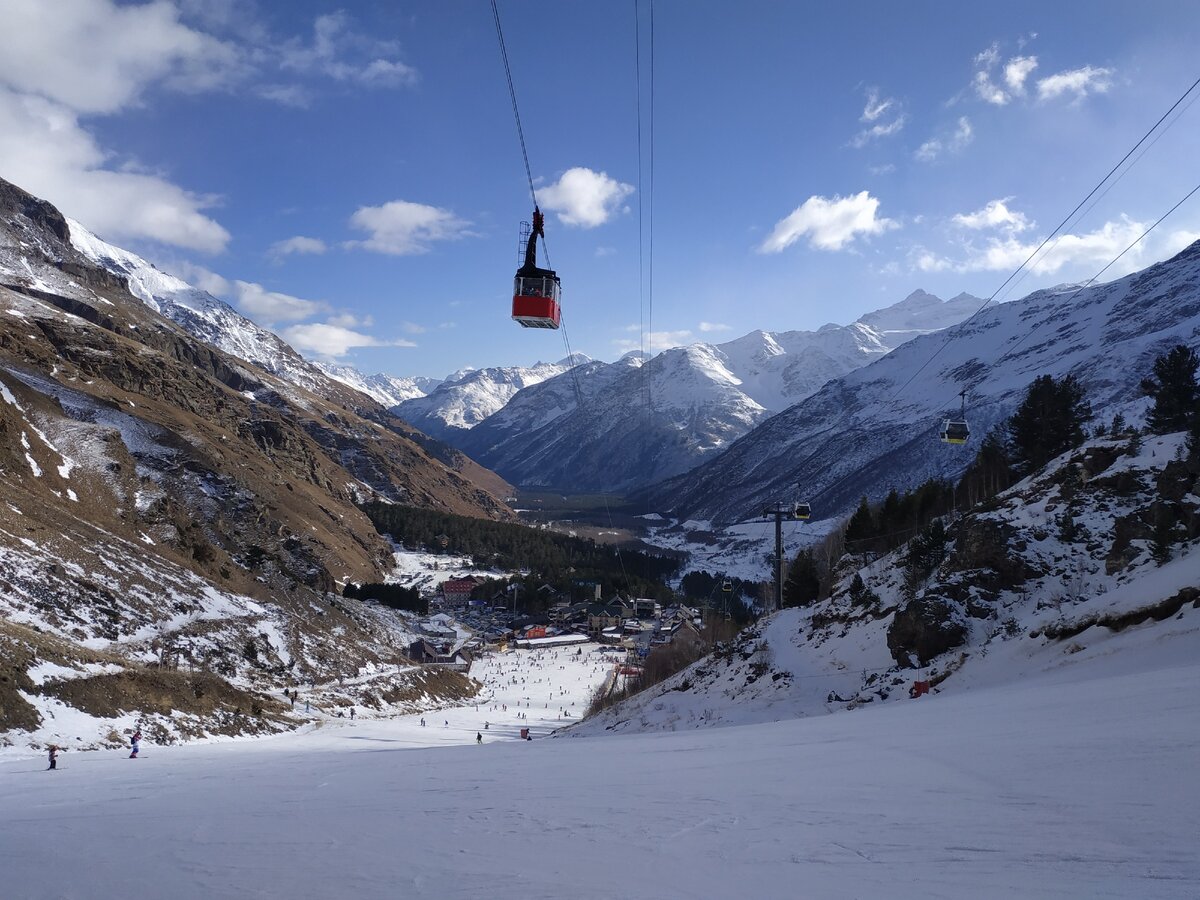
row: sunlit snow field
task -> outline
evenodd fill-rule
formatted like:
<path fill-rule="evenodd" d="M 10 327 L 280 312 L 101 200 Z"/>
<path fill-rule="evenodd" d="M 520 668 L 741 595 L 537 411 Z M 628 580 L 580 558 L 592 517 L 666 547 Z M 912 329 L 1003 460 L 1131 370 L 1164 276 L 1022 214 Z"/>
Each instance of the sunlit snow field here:
<path fill-rule="evenodd" d="M 332 898 L 1139 897 L 1200 897 L 1200 776 L 1195 765 L 1200 725 L 1199 664 L 1147 654 L 1113 678 L 1090 664 L 1018 683 L 808 719 L 674 733 L 563 739 L 545 737 L 564 711 L 577 714 L 608 669 L 590 647 L 517 653 L 475 665 L 491 696 L 478 706 L 392 720 L 332 720 L 315 730 L 272 738 L 170 748 L 146 747 L 137 761 L 120 752 L 66 753 L 58 772 L 46 772 L 44 758 L 9 750 L 0 765 L 0 898 Z M 537 739 L 518 741 L 517 730 L 527 722 Z"/>

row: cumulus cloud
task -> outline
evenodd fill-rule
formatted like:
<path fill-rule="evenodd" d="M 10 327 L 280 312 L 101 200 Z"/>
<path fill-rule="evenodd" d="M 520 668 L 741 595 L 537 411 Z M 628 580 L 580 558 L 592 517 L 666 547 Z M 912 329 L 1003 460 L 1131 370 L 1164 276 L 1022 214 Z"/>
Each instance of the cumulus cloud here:
<path fill-rule="evenodd" d="M 1049 274 L 1077 265 L 1106 263 L 1120 253 L 1142 234 L 1147 225 L 1122 216 L 1119 220 L 1106 222 L 1100 229 L 1082 234 L 1064 234 L 1055 239 L 1027 268 L 1035 274 Z M 981 245 L 964 244 L 962 253 L 957 259 L 920 250 L 914 258 L 915 268 L 931 272 L 949 270 L 960 272 L 1005 271 L 1014 270 L 1034 253 L 1042 240 L 1034 238 L 1022 240 L 1012 233 L 1002 237 L 993 238 Z M 1144 245 L 1140 245 L 1125 258 L 1135 267 L 1145 251 Z"/>
<path fill-rule="evenodd" d="M 870 196 L 869 191 L 862 191 L 857 194 L 845 197 L 837 196 L 830 198 L 814 195 L 809 198 L 789 215 L 775 224 L 772 232 L 758 248 L 759 253 L 778 253 L 805 236 L 813 248 L 833 251 L 840 250 L 861 235 L 879 234 L 889 229 L 899 227 L 898 223 L 878 216 L 879 199 Z"/>
<path fill-rule="evenodd" d="M 191 285 L 216 297 L 225 297 L 230 295 L 233 285 L 229 280 L 214 272 L 185 260 L 173 260 L 162 265 L 162 267 Z"/>
<path fill-rule="evenodd" d="M 232 294 L 236 305 L 251 318 L 269 325 L 273 325 L 281 322 L 298 321 L 328 311 L 328 305 L 322 302 L 306 300 L 282 293 L 268 291 L 260 284 L 237 280 L 233 282 Z"/>
<path fill-rule="evenodd" d="M 875 165 L 868 166 L 868 172 L 873 175 L 884 175 L 892 173 L 896 170 L 896 166 L 890 162 L 885 164 Z"/>
<path fill-rule="evenodd" d="M 704 333 L 722 332 L 731 330 L 731 326 L 721 323 L 712 323 L 705 321 L 701 321 L 699 324 L 699 330 Z"/>
<path fill-rule="evenodd" d="M 414 342 L 404 339 L 385 341 L 344 326 L 328 323 L 310 323 L 292 326 L 282 331 L 282 336 L 297 350 L 315 355 L 320 358 L 331 359 L 342 357 L 354 349 L 365 347 L 413 347 L 417 346 Z"/>
<path fill-rule="evenodd" d="M 325 242 L 319 239 L 303 236 L 294 236 L 274 243 L 269 250 L 269 255 L 276 258 L 280 258 L 290 255 L 317 255 L 324 254 L 328 248 Z"/>
<path fill-rule="evenodd" d="M 1111 77 L 1113 70 L 1109 68 L 1099 68 L 1088 65 L 1078 69 L 1065 71 L 1052 75 L 1037 82 L 1038 100 L 1050 100 L 1070 93 L 1075 101 L 1081 100 L 1090 93 L 1103 93 L 1108 91 L 1111 86 Z"/>
<path fill-rule="evenodd" d="M 1012 95 L 1021 96 L 1025 94 L 1025 81 L 1032 72 L 1038 65 L 1037 58 L 1032 56 L 1018 56 L 1010 59 L 1004 66 L 1004 81 Z"/>
<path fill-rule="evenodd" d="M 367 87 L 404 86 L 414 83 L 418 74 L 399 59 L 399 46 L 357 33 L 344 12 L 317 18 L 311 42 L 275 39 L 265 25 L 255 21 L 251 6 L 227 0 L 188 0 L 124 3 L 113 0 L 3 0 L 3 25 L 0 29 L 0 162 L 5 177 L 48 200 L 108 239 L 122 241 L 144 239 L 207 253 L 224 251 L 231 237 L 209 212 L 220 203 L 217 196 L 187 189 L 138 160 L 120 156 L 119 148 L 100 145 L 87 117 L 112 116 L 148 100 L 154 89 L 190 93 L 238 88 L 254 95 L 294 107 L 306 105 L 316 79 Z"/>
<path fill-rule="evenodd" d="M 604 173 L 584 167 L 574 167 L 565 171 L 558 181 L 535 191 L 540 206 L 556 213 L 559 220 L 565 225 L 592 228 L 603 224 L 619 211 L 622 203 L 635 190 L 632 185 L 620 182 Z"/>
<path fill-rule="evenodd" d="M 124 167 L 109 167 L 111 157 L 79 123 L 76 113 L 59 103 L 39 97 L 20 94 L 0 87 L 0 160 L 5 178 L 38 196 L 53 202 L 65 213 L 109 240 L 148 239 L 206 253 L 221 252 L 231 237 L 221 225 L 203 212 L 217 205 L 217 197 L 187 191 L 161 176 Z"/>
<path fill-rule="evenodd" d="M 191 192 L 129 159 L 118 160 L 81 124 L 80 115 L 111 115 L 138 102 L 151 85 L 192 92 L 225 87 L 246 74 L 245 54 L 233 45 L 191 28 L 180 21 L 178 10 L 170 3 L 119 5 L 109 0 L 62 0 L 53 4 L 35 0 L 7 0 L 4 5 L 4 27 L 0 29 L 0 158 L 6 178 L 59 206 L 64 212 L 111 240 L 148 239 L 210 254 L 224 249 L 231 235 L 204 211 L 218 204 L 215 196 Z"/>
<path fill-rule="evenodd" d="M 448 210 L 428 205 L 401 200 L 395 200 L 379 206 L 361 207 L 351 216 L 350 223 L 354 228 L 370 233 L 365 241 L 350 242 L 349 246 L 361 246 L 376 252 L 392 255 L 414 255 L 429 252 L 431 242 L 455 240 L 474 235 L 469 229 L 471 223 L 460 219 Z"/>
<path fill-rule="evenodd" d="M 1007 203 L 1014 198 L 1008 197 L 990 201 L 983 207 L 970 213 L 953 215 L 952 221 L 959 226 L 975 230 L 990 228 L 1000 228 L 1015 232 L 1019 232 L 1028 229 L 1032 224 L 1022 212 L 1009 209 Z"/>
<path fill-rule="evenodd" d="M 111 0 L 5 0 L 3 14 L 5 27 L 0 30 L 0 81 L 17 92 L 44 97 L 79 113 L 113 113 L 137 101 L 147 85 L 160 82 L 181 91 L 202 91 L 229 84 L 247 70 L 243 52 L 233 45 L 184 25 L 173 3 L 160 2 L 121 6 Z"/>
<path fill-rule="evenodd" d="M 958 153 L 971 143 L 974 135 L 973 128 L 968 118 L 964 116 L 958 119 L 953 131 L 947 135 L 932 138 L 921 145 L 914 154 L 916 160 L 930 163 L 945 153 Z"/>

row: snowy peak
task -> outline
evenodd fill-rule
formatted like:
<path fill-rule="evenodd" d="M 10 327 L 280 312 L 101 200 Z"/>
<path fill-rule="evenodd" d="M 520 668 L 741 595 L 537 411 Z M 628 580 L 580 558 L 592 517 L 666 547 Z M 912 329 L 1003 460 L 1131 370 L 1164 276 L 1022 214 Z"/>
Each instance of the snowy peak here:
<path fill-rule="evenodd" d="M 943 301 L 938 297 L 918 288 L 897 304 L 863 315 L 857 321 L 881 333 L 896 332 L 916 334 L 939 330 L 961 322 L 976 312 L 983 304 L 983 300 L 964 292 L 948 301 Z"/>
<path fill-rule="evenodd" d="M 424 396 L 412 398 L 399 404 L 394 411 L 415 427 L 435 437 L 452 441 L 453 432 L 472 428 L 503 407 L 522 389 L 563 374 L 578 365 L 591 361 L 584 354 L 575 354 L 556 363 L 538 363 L 529 367 L 496 367 L 480 369 L 464 369 L 454 373 Z"/>
<path fill-rule="evenodd" d="M 176 277 L 161 271 L 142 257 L 101 240 L 79 223 L 68 219 L 71 245 L 85 257 L 97 265 L 125 279 L 132 294 L 150 308 L 178 324 L 195 337 L 232 355 L 255 365 L 291 383 L 315 393 L 328 393 L 332 386 L 331 378 L 318 367 L 306 360 L 281 338 L 237 312 L 232 306 Z"/>
<path fill-rule="evenodd" d="M 664 351 L 643 364 L 639 353 L 629 353 L 616 363 L 587 366 L 518 391 L 504 408 L 492 413 L 469 433 L 446 438 L 513 483 L 571 490 L 623 490 L 690 469 L 725 448 L 771 416 L 811 395 L 828 381 L 852 371 L 917 335 L 952 322 L 964 304 L 949 306 L 930 294 L 906 298 L 907 309 L 892 317 L 914 327 L 883 332 L 860 320 L 847 326 L 824 327 L 818 331 L 753 332 L 720 344 L 697 343 Z M 573 383 L 578 377 L 586 406 L 579 411 Z"/>
<path fill-rule="evenodd" d="M 411 399 L 425 396 L 443 382 L 436 379 L 421 377 L 398 377 L 380 373 L 368 376 L 351 366 L 329 364 L 317 362 L 313 364 L 330 377 L 369 396 L 385 407 L 389 409 Z"/>
<path fill-rule="evenodd" d="M 862 494 L 879 500 L 893 487 L 912 487 L 931 477 L 955 478 L 973 458 L 975 444 L 950 448 L 935 437 L 940 419 L 959 406 L 958 392 L 967 388 L 967 415 L 974 435 L 982 436 L 1013 412 L 1030 383 L 1039 375 L 1078 378 L 1097 417 L 1121 411 L 1128 420 L 1141 418 L 1146 402 L 1138 386 L 1158 355 L 1176 344 L 1200 347 L 1200 241 L 1172 259 L 1112 282 L 1082 288 L 1040 290 L 1022 299 L 985 308 L 946 341 L 938 335 L 918 335 L 865 366 L 831 381 L 807 398 L 762 424 L 719 456 L 677 480 L 652 488 L 650 501 L 656 510 L 724 525 L 753 516 L 763 503 L 794 496 L 799 483 L 821 518 L 834 518 L 850 511 Z M 748 470 L 767 474 L 747 480 Z M 964 308 L 977 298 L 959 297 Z"/>

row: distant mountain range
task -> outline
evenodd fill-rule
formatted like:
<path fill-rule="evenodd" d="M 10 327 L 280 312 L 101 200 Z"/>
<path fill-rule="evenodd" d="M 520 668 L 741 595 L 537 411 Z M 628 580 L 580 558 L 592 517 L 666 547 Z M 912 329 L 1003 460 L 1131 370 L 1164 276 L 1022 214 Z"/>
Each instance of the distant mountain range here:
<path fill-rule="evenodd" d="M 459 445 L 459 434 L 474 427 L 501 409 L 521 390 L 563 374 L 574 366 L 589 362 L 589 358 L 580 353 L 554 363 L 540 363 L 527 367 L 496 367 L 462 370 L 433 385 L 424 395 L 407 399 L 395 406 L 394 412 L 417 428 L 432 436 L 445 440 L 453 445 Z"/>
<path fill-rule="evenodd" d="M 816 331 L 754 332 L 721 344 L 698 343 L 665 351 L 646 362 L 634 354 L 610 364 L 591 362 L 518 391 L 503 405 L 469 429 L 441 432 L 442 437 L 513 483 L 574 491 L 625 490 L 685 472 L 728 446 L 774 414 L 816 392 L 826 381 L 861 367 L 914 337 L 963 321 L 984 302 L 965 293 L 947 302 L 918 290 L 904 300 L 847 326 L 827 325 Z M 438 392 L 399 408 L 402 418 L 414 404 L 435 405 Z M 585 403 L 578 408 L 576 386 Z"/>
<path fill-rule="evenodd" d="M 1179 342 L 1200 349 L 1200 245 L 1199 241 L 1171 259 L 1115 281 L 1081 289 L 1069 285 L 1038 291 L 1020 300 L 990 307 L 955 331 L 916 338 L 867 365 L 829 381 L 816 392 L 772 418 L 696 469 L 653 486 L 640 500 L 653 510 L 721 525 L 756 517 L 766 504 L 803 498 L 812 504 L 815 519 L 846 514 L 862 494 L 878 499 L 893 487 L 904 489 L 933 476 L 952 477 L 964 470 L 987 431 L 1012 413 L 1029 385 L 1037 375 L 1075 376 L 1082 382 L 1095 413 L 1110 416 L 1117 408 L 1136 420 L 1147 406 L 1138 386 L 1157 356 Z M 941 419 L 959 410 L 959 391 L 964 390 L 973 440 L 964 446 L 943 445 L 936 437 Z"/>

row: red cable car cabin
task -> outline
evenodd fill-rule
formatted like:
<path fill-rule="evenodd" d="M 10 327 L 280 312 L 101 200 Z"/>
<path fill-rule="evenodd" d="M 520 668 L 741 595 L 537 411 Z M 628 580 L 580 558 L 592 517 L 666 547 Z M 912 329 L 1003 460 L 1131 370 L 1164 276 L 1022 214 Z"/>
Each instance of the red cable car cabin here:
<path fill-rule="evenodd" d="M 526 245 L 524 263 L 517 271 L 514 281 L 514 291 L 512 311 L 512 318 L 524 327 L 558 329 L 561 319 L 561 310 L 559 302 L 561 281 L 553 270 L 539 268 L 536 264 L 536 241 L 538 236 L 544 236 L 542 213 L 535 207 L 532 226 Z"/>

